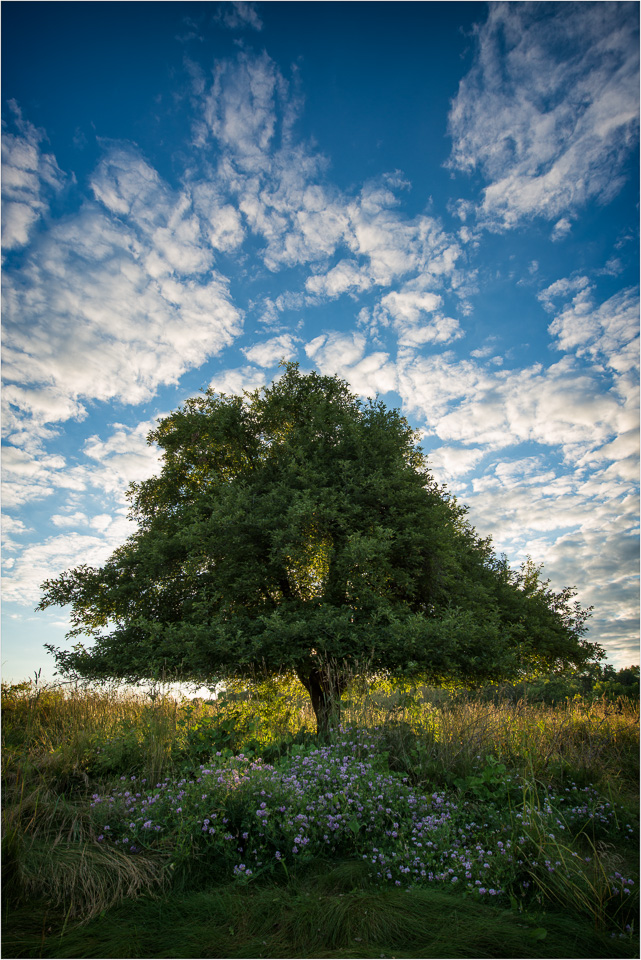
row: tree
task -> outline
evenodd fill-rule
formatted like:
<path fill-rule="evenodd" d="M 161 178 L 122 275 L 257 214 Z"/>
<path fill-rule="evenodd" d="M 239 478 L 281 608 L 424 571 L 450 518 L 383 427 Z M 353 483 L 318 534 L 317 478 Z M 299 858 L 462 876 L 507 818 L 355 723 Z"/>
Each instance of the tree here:
<path fill-rule="evenodd" d="M 301 374 L 297 364 L 285 364 L 284 374 L 267 389 L 230 397 L 208 390 L 162 420 L 148 438 L 164 451 L 160 475 L 130 486 L 129 498 L 138 529 L 101 569 L 81 566 L 44 583 L 39 609 L 71 603 L 72 637 L 93 636 L 94 647 L 77 646 L 71 651 L 51 648 L 60 670 L 88 678 L 136 681 L 168 673 L 203 681 L 258 672 L 294 671 L 309 693 L 320 731 L 327 727 L 329 707 L 338 701 L 349 674 L 365 670 L 418 673 L 432 682 L 454 678 L 470 684 L 556 666 L 581 665 L 602 656 L 599 648 L 583 639 L 588 612 L 572 603 L 573 589 L 554 594 L 531 562 L 517 574 L 493 554 L 489 540 L 479 538 L 466 519 L 466 509 L 434 481 L 408 421 L 378 400 L 362 403 L 339 378 Z"/>

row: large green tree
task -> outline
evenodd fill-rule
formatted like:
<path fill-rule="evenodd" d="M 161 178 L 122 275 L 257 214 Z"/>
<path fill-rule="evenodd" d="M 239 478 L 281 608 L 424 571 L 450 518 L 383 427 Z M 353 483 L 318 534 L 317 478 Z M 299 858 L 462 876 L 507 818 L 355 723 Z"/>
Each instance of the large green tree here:
<path fill-rule="evenodd" d="M 162 469 L 157 477 L 132 485 L 129 495 L 137 530 L 100 569 L 81 566 L 45 583 L 39 608 L 71 604 L 72 637 L 91 635 L 96 640 L 90 649 L 53 650 L 60 670 L 89 678 L 136 681 L 164 674 L 204 681 L 259 672 L 294 671 L 308 690 L 321 730 L 350 673 L 366 671 L 416 672 L 433 681 L 455 678 L 470 683 L 597 660 L 602 651 L 584 639 L 587 612 L 573 602 L 574 590 L 552 591 L 531 562 L 515 574 L 471 528 L 464 509 L 432 477 L 413 431 L 401 414 L 378 401 L 361 403 L 340 378 L 301 374 L 297 364 L 286 364 L 283 375 L 268 388 L 241 396 L 224 396 L 208 390 L 159 422 L 149 439 L 163 450 Z"/>

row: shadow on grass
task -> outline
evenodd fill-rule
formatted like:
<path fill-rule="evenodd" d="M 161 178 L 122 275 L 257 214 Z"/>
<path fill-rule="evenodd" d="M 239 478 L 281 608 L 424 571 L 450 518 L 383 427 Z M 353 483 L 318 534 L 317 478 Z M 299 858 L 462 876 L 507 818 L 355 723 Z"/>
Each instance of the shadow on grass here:
<path fill-rule="evenodd" d="M 143 898 L 114 907 L 89 923 L 72 925 L 33 903 L 3 913 L 3 958 L 88 958 L 430 958 L 609 958 L 638 956 L 638 942 L 595 933 L 587 924 L 551 913 L 537 919 L 522 916 L 441 891 L 374 888 L 366 884 L 361 863 L 338 866 L 286 885 L 213 886 L 153 900 Z"/>

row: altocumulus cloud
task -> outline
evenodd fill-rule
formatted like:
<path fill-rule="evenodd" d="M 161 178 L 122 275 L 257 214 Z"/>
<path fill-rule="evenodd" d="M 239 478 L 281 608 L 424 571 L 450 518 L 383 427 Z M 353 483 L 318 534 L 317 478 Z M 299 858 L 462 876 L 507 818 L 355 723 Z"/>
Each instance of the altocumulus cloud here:
<path fill-rule="evenodd" d="M 24 119 L 16 101 L 10 101 L 10 107 L 15 117 L 16 133 L 5 132 L 2 139 L 2 250 L 10 250 L 24 246 L 28 243 L 34 224 L 49 212 L 49 198 L 63 188 L 65 179 L 53 155 L 43 151 L 42 145 L 46 140 L 46 134 Z"/>
<path fill-rule="evenodd" d="M 481 170 L 487 182 L 479 204 L 463 204 L 460 211 L 476 214 L 481 225 L 510 229 L 529 217 L 559 218 L 555 228 L 557 239 L 570 230 L 569 218 L 591 199 L 607 202 L 623 186 L 622 166 L 638 137 L 639 79 L 638 10 L 633 3 L 547 4 L 529 3 L 492 3 L 487 21 L 477 31 L 478 50 L 475 65 L 461 82 L 449 119 L 453 143 L 450 167 L 465 171 Z"/>

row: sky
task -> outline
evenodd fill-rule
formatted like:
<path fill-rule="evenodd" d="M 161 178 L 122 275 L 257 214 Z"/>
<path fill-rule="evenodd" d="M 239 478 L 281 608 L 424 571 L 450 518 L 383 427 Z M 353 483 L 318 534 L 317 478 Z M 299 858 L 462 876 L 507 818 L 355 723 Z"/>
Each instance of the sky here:
<path fill-rule="evenodd" d="M 638 662 L 638 557 L 639 7 L 637 3 L 363 3 L 12 2 L 2 8 L 3 488 L 3 679 L 18 682 L 39 671 L 51 680 L 55 666 L 42 644 L 66 645 L 67 609 L 35 612 L 42 582 L 82 563 L 99 566 L 135 528 L 127 516 L 126 488 L 159 470 L 158 451 L 145 440 L 158 419 L 207 386 L 233 394 L 272 382 L 283 359 L 347 380 L 355 393 L 398 407 L 419 432 L 435 478 L 469 508 L 469 520 L 515 567 L 530 555 L 556 589 L 575 584 L 581 604 L 594 606 L 589 633 L 617 669 Z"/>

